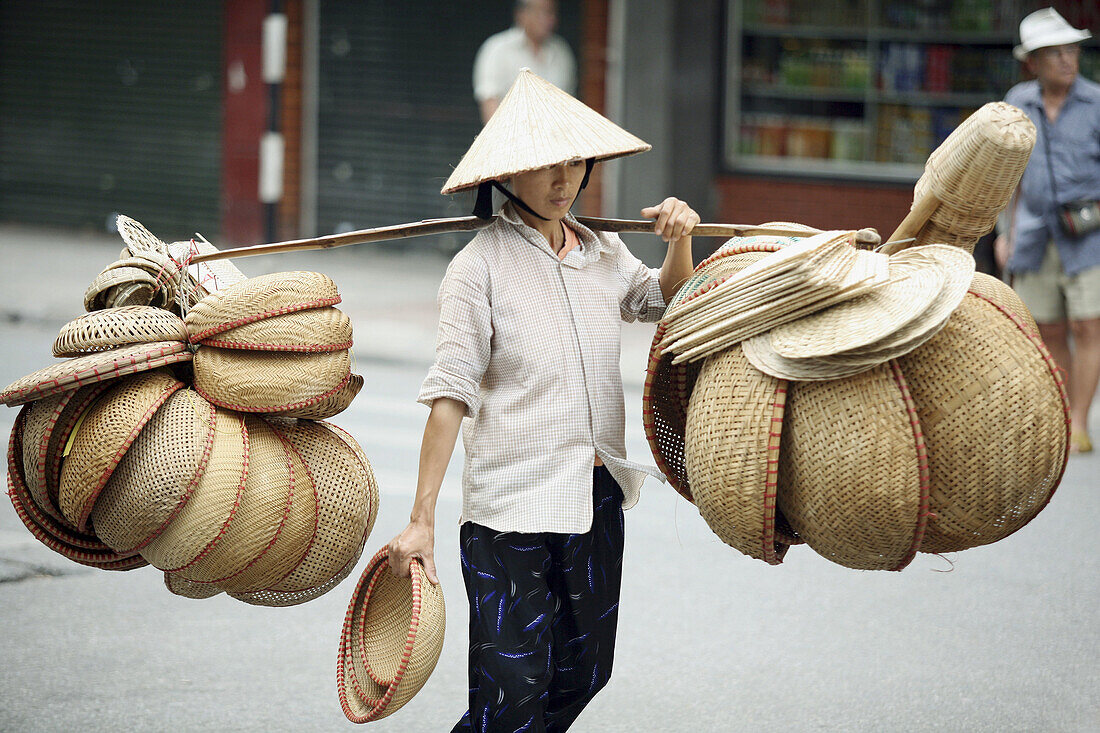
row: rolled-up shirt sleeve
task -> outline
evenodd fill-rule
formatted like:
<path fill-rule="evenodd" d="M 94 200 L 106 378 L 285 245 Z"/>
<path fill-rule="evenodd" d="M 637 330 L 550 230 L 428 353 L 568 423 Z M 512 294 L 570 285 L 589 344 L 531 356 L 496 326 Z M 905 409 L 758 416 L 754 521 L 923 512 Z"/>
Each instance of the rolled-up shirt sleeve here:
<path fill-rule="evenodd" d="M 436 348 L 436 358 L 423 383 L 417 401 L 430 406 L 436 398 L 446 397 L 465 403 L 467 416 L 475 417 L 481 405 L 480 384 L 489 362 L 492 331 L 490 304 L 490 279 L 487 265 L 480 256 L 463 249 L 452 261 L 441 284 L 438 297 L 440 312 Z"/>
<path fill-rule="evenodd" d="M 667 305 L 662 294 L 659 278 L 660 270 L 648 267 L 631 253 L 619 239 L 615 237 L 618 275 L 623 294 L 620 300 L 620 312 L 622 320 L 629 322 L 637 321 L 650 322 L 658 321 L 664 314 Z"/>

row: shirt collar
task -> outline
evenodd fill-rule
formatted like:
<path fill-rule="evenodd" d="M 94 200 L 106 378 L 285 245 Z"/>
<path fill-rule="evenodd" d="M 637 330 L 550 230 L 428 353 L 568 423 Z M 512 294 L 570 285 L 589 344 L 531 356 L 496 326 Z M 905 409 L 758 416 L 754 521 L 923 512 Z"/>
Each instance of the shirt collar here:
<path fill-rule="evenodd" d="M 577 233 L 580 245 L 559 261 L 564 265 L 579 269 L 599 260 L 603 252 L 611 250 L 611 244 L 577 220 L 572 213 L 567 213 L 564 222 Z M 514 226 L 527 241 L 557 260 L 557 254 L 553 252 L 545 238 L 536 230 L 524 223 L 510 202 L 504 205 L 499 213 L 500 218 Z"/>
<path fill-rule="evenodd" d="M 1095 101 L 1093 96 L 1089 94 L 1085 84 L 1081 83 L 1082 79 L 1080 74 L 1077 75 L 1067 95 L 1067 100 L 1071 98 L 1082 102 L 1089 103 Z M 1023 104 L 1039 107 L 1042 107 L 1041 94 L 1041 88 L 1037 80 L 1034 84 L 1030 85 L 1022 91 L 1019 101 Z"/>

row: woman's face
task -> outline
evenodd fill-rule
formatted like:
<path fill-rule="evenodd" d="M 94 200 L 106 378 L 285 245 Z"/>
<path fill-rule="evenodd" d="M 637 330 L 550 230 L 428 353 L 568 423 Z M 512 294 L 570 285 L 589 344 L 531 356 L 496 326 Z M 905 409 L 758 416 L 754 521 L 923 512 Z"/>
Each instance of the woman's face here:
<path fill-rule="evenodd" d="M 535 171 L 515 175 L 512 180 L 512 192 L 542 217 L 553 220 L 564 218 L 577 195 L 585 173 L 585 160 L 578 160 Z"/>

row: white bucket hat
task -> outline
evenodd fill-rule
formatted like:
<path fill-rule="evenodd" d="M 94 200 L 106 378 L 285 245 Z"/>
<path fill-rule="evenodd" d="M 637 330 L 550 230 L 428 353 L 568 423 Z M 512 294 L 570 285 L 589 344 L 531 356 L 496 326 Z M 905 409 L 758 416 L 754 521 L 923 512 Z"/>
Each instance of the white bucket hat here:
<path fill-rule="evenodd" d="M 1052 6 L 1031 13 L 1021 21 L 1019 31 L 1021 43 L 1013 49 L 1013 56 L 1021 62 L 1033 51 L 1042 48 L 1078 43 L 1092 37 L 1091 31 L 1073 28 Z"/>

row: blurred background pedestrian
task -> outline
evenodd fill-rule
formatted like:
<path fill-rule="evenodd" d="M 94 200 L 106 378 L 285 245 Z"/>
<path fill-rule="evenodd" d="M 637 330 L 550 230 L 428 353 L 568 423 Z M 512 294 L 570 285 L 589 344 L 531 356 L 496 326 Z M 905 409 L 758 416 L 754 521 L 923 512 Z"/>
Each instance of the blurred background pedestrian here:
<path fill-rule="evenodd" d="M 512 28 L 492 35 L 481 45 L 475 58 L 473 73 L 474 96 L 478 103 L 483 123 L 487 122 L 522 68 L 530 68 L 534 73 L 570 94 L 576 94 L 576 62 L 572 51 L 567 42 L 554 33 L 558 21 L 556 0 L 517 0 L 514 14 L 515 24 Z"/>
<path fill-rule="evenodd" d="M 1039 136 L 1007 218 L 1007 230 L 997 241 L 998 256 L 1011 276 L 1013 285 L 1034 315 L 1042 338 L 1059 366 L 1068 373 L 1068 393 L 1072 419 L 1071 452 L 1088 452 L 1093 450 L 1087 428 L 1088 413 L 1100 376 L 1100 172 L 1100 85 L 1079 76 L 1080 42 L 1092 37 L 1089 31 L 1075 28 L 1051 7 L 1027 15 L 1020 24 L 1020 43 L 1013 52 L 1036 78 L 1013 86 L 1004 100 L 1022 109 L 1036 125 Z"/>

